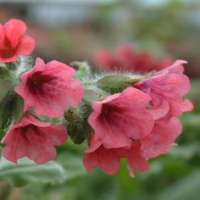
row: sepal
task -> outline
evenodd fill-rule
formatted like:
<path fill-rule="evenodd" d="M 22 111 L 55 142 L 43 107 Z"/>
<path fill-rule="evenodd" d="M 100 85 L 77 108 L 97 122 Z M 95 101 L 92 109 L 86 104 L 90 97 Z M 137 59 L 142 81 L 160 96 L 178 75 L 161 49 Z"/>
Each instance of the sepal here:
<path fill-rule="evenodd" d="M 83 80 L 87 78 L 91 77 L 92 71 L 91 73 L 91 69 L 87 62 L 82 62 L 74 61 L 76 62 L 72 62 L 70 65 L 76 70 L 76 76 L 79 80 Z"/>
<path fill-rule="evenodd" d="M 97 86 L 101 89 L 107 92 L 112 94 L 117 93 L 122 91 L 128 87 L 133 85 L 139 81 L 142 80 L 143 76 L 139 75 L 125 74 L 107 74 L 101 78 L 97 81 Z"/>

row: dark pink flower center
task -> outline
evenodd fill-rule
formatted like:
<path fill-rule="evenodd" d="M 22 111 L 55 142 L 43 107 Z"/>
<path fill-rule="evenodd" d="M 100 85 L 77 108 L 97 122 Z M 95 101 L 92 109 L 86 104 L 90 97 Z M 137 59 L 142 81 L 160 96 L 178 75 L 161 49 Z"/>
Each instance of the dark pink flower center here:
<path fill-rule="evenodd" d="M 45 90 L 44 86 L 47 84 L 48 84 L 53 80 L 56 78 L 53 76 L 45 75 L 41 73 L 43 72 L 36 72 L 28 79 L 27 83 L 29 90 L 34 94 L 41 94 L 48 93 L 48 91 L 43 91 Z"/>
<path fill-rule="evenodd" d="M 44 134 L 41 130 L 41 128 L 37 126 L 32 124 L 29 124 L 23 127 L 20 127 L 16 129 L 17 133 L 21 135 L 21 137 L 23 137 L 29 144 L 40 143 L 44 142 Z"/>
<path fill-rule="evenodd" d="M 29 132 L 32 131 L 37 133 L 38 132 L 38 128 L 34 125 L 32 124 L 28 124 L 30 125 L 26 125 L 28 126 L 17 128 L 20 129 L 20 132 L 25 135 Z"/>
<path fill-rule="evenodd" d="M 118 106 L 111 104 L 104 104 L 102 107 L 102 112 L 99 117 L 100 117 L 100 119 L 106 120 L 108 122 L 113 123 L 118 119 L 122 112 L 122 109 Z"/>

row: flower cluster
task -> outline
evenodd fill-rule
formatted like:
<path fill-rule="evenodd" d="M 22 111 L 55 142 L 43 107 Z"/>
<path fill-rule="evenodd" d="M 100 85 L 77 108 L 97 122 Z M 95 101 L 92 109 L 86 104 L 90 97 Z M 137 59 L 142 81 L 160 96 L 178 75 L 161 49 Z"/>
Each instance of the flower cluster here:
<path fill-rule="evenodd" d="M 104 171 L 109 174 L 115 174 L 119 167 L 119 162 L 121 158 L 127 158 L 128 161 L 130 174 L 133 174 L 138 171 L 143 171 L 148 169 L 148 165 L 147 161 L 162 154 L 166 154 L 169 150 L 171 146 L 175 141 L 177 137 L 181 133 L 182 127 L 180 121 L 176 118 L 184 112 L 191 111 L 193 107 L 191 102 L 188 100 L 183 100 L 184 95 L 186 95 L 190 88 L 190 83 L 188 77 L 183 74 L 183 66 L 181 66 L 187 62 L 179 60 L 170 66 L 135 84 L 131 87 L 129 87 L 120 93 L 109 96 L 105 100 L 93 102 L 93 111 L 89 118 L 89 122 L 95 133 L 91 137 L 89 143 L 89 147 L 85 154 L 84 161 L 87 170 L 89 171 L 98 166 Z"/>
<path fill-rule="evenodd" d="M 183 113 L 192 110 L 193 106 L 191 102 L 183 97 L 190 91 L 190 80 L 184 73 L 184 65 L 186 61 L 178 60 L 172 64 L 163 68 L 163 65 L 154 62 L 149 55 L 135 54 L 128 45 L 118 49 L 114 57 L 105 52 L 98 57 L 98 62 L 109 69 L 124 68 L 126 72 L 110 72 L 103 74 L 93 74 L 89 67 L 86 63 L 75 63 L 70 66 L 55 60 L 45 63 L 40 57 L 24 70 L 20 70 L 24 56 L 30 55 L 34 47 L 34 40 L 29 36 L 25 36 L 26 26 L 21 20 L 11 20 L 4 25 L 0 25 L 0 62 L 2 62 L 0 73 L 7 71 L 1 76 L 8 76 L 12 86 L 5 98 L 1 99 L 0 105 L 3 101 L 16 102 L 8 98 L 20 98 L 23 104 L 18 117 L 14 116 L 12 111 L 7 127 L 4 120 L 0 124 L 5 134 L 1 141 L 3 145 L 2 155 L 7 159 L 14 162 L 25 156 L 39 164 L 45 163 L 56 158 L 56 146 L 64 144 L 69 135 L 75 144 L 81 144 L 85 139 L 88 143 L 88 148 L 84 155 L 83 162 L 87 171 L 92 171 L 95 167 L 99 167 L 106 173 L 112 175 L 118 171 L 121 159 L 127 159 L 128 167 L 131 176 L 138 171 L 144 171 L 148 169 L 148 160 L 168 152 L 182 131 L 182 126 L 178 118 Z M 63 119 L 58 123 L 54 123 L 54 119 Z M 11 105 L 12 109 L 16 112 L 17 106 Z M 6 103 L 6 107 L 1 109 L 11 109 Z M 133 72 L 144 72 L 140 75 Z M 143 73 L 152 70 L 152 73 Z M 10 68 L 10 64 L 15 67 Z"/>
<path fill-rule="evenodd" d="M 83 88 L 79 80 L 74 80 L 75 70 L 66 64 L 54 60 L 45 64 L 43 60 L 38 57 L 32 69 L 22 74 L 19 78 L 19 83 L 14 89 L 16 93 L 23 99 L 23 111 L 21 119 L 16 121 L 8 128 L 7 132 L 2 140 L 4 147 L 2 152 L 4 157 L 9 160 L 15 162 L 22 157 L 26 156 L 38 163 L 45 163 L 56 158 L 55 146 L 64 144 L 67 138 L 67 129 L 62 125 L 54 125 L 50 123 L 40 121 L 38 116 L 53 117 L 63 117 L 65 109 L 79 104 L 83 95 Z M 26 29 L 26 25 L 20 20 L 14 20 L 16 19 L 8 21 L 5 25 L 0 26 L 1 30 L 0 35 L 1 40 L 0 47 L 0 54 L 1 62 L 7 63 L 16 62 L 20 56 L 29 55 L 33 50 L 35 42 L 31 37 L 25 35 Z"/>

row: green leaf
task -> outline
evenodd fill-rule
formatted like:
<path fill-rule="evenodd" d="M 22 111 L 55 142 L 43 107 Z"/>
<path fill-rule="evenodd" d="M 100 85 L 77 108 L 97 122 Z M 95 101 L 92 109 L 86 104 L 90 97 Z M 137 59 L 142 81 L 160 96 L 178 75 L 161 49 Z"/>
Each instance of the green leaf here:
<path fill-rule="evenodd" d="M 2 138 L 8 129 L 10 125 L 14 122 L 19 120 L 21 117 L 23 113 L 23 100 L 17 95 L 13 92 L 9 92 L 3 99 L 0 104 L 0 138 Z"/>
<path fill-rule="evenodd" d="M 17 186 L 20 186 L 30 182 L 49 183 L 54 184 L 58 183 L 62 183 L 65 179 L 65 171 L 63 167 L 54 161 L 52 161 L 46 164 L 42 165 L 35 164 L 34 162 L 26 158 L 19 160 L 18 164 L 12 163 L 2 158 L 0 162 L 0 180 L 4 180 L 9 181 Z"/>
<path fill-rule="evenodd" d="M 13 81 L 15 79 L 13 73 L 6 68 L 6 66 L 1 66 L 0 64 L 0 102 L 2 101 L 9 92 L 9 91 L 14 90 L 14 86 Z"/>
<path fill-rule="evenodd" d="M 2 101 L 5 96 L 6 96 L 9 91 L 13 89 L 13 85 L 12 85 L 11 81 L 3 79 L 0 78 L 0 103 Z"/>

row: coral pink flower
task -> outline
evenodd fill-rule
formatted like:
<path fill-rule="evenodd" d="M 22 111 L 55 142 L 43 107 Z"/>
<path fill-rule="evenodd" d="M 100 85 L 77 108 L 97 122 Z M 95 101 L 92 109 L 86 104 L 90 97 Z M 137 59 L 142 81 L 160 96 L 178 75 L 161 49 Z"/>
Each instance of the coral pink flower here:
<path fill-rule="evenodd" d="M 93 111 L 89 117 L 89 123 L 94 130 L 95 134 L 96 134 L 97 138 L 101 139 L 103 143 L 106 148 L 117 148 L 122 147 L 128 145 L 132 142 L 132 139 L 138 139 L 143 138 L 150 133 L 154 125 L 154 121 L 151 114 L 148 110 L 147 107 L 150 101 L 150 97 L 141 91 L 135 88 L 131 87 L 125 90 L 121 93 L 115 94 L 108 97 L 103 101 L 97 101 L 92 103 Z"/>
<path fill-rule="evenodd" d="M 141 143 L 141 150 L 143 157 L 147 159 L 159 156 L 159 155 L 168 153 L 172 144 L 175 143 L 176 138 L 179 136 L 182 130 L 182 126 L 179 120 L 173 117 L 174 118 L 166 119 L 162 119 L 155 122 L 155 125 L 152 131 L 152 133 L 140 141 Z"/>
<path fill-rule="evenodd" d="M 118 47 L 115 52 L 115 56 L 116 58 L 121 64 L 120 63 L 121 68 L 129 71 L 142 72 L 148 72 L 154 70 L 159 70 L 164 68 L 172 64 L 172 59 L 168 57 L 163 58 L 159 60 L 160 59 L 155 59 L 152 55 L 147 52 L 135 52 L 133 48 L 129 45 L 127 44 L 125 44 Z"/>
<path fill-rule="evenodd" d="M 182 60 L 178 60 L 172 65 L 167 68 L 160 71 L 156 73 L 146 80 L 143 81 L 137 84 L 138 89 L 139 88 L 151 96 L 153 109 L 152 114 L 154 115 L 154 119 L 158 119 L 165 116 L 166 114 L 170 114 L 172 116 L 178 116 L 187 111 L 191 111 L 193 107 L 191 102 L 188 100 L 183 100 L 183 97 L 187 94 L 190 89 L 190 83 L 189 78 L 185 75 L 183 73 L 184 69 L 182 65 L 188 62 Z"/>
<path fill-rule="evenodd" d="M 126 71 L 139 72 L 148 72 L 154 70 L 159 70 L 168 66 L 172 64 L 172 60 L 169 58 L 164 58 L 159 60 L 154 58 L 154 57 L 147 52 L 135 52 L 133 48 L 129 45 L 127 44 L 123 44 L 117 48 L 113 54 L 106 50 L 101 50 L 96 53 L 94 57 L 94 62 L 100 69 L 113 70 L 117 69 Z"/>
<path fill-rule="evenodd" d="M 119 61 L 121 64 L 121 68 L 130 71 L 144 72 L 152 70 L 153 67 L 155 67 L 155 62 L 153 58 L 147 52 L 143 53 L 137 53 L 133 50 L 131 46 L 126 44 L 119 46 L 116 50 L 116 57 Z"/>
<path fill-rule="evenodd" d="M 120 157 L 118 154 L 118 149 L 106 149 L 101 143 L 101 141 L 94 137 L 94 134 L 93 137 L 90 138 L 89 143 L 89 147 L 84 156 L 83 162 L 85 167 L 87 170 L 89 172 L 93 170 L 93 168 L 97 167 L 101 168 L 104 172 L 111 175 L 116 173 L 118 171 L 119 167 L 119 163 Z"/>
<path fill-rule="evenodd" d="M 141 172 L 147 171 L 149 168 L 149 166 L 146 158 L 144 158 L 141 152 L 141 146 L 139 142 L 136 142 L 132 143 L 132 145 L 130 149 L 126 150 L 125 155 L 126 158 L 127 156 L 129 171 L 130 175 L 134 175 L 135 173 L 140 171 Z"/>
<path fill-rule="evenodd" d="M 5 136 L 1 142 L 5 145 L 3 149 L 3 156 L 7 159 L 11 161 L 15 162 L 19 159 L 26 156 L 33 160 L 37 163 L 42 164 L 55 159 L 56 153 L 55 146 L 63 144 L 67 138 L 67 132 L 63 125 L 55 126 L 48 123 L 44 123 L 39 121 L 32 116 L 26 115 L 20 122 L 12 126 L 11 128 Z"/>
<path fill-rule="evenodd" d="M 15 89 L 18 94 L 23 97 L 24 101 L 24 110 L 33 109 L 37 114 L 52 117 L 59 117 L 63 115 L 65 109 L 71 106 L 75 106 L 79 104 L 82 98 L 83 94 L 83 88 L 81 85 L 80 81 L 74 79 L 75 70 L 72 68 L 60 62 L 56 61 L 52 61 L 46 64 L 46 66 L 43 60 L 38 58 L 34 67 L 31 71 L 25 72 L 21 77 L 21 82 Z"/>
<path fill-rule="evenodd" d="M 128 161 L 129 171 L 131 175 L 135 174 L 138 171 L 145 171 L 148 169 L 148 165 L 147 160 L 144 159 L 140 151 L 140 147 L 139 143 L 133 143 L 129 146 L 120 148 L 106 148 L 101 142 L 101 141 L 96 138 L 96 135 L 93 135 L 90 139 L 89 143 L 89 147 L 84 156 L 83 162 L 85 167 L 88 172 L 91 172 L 94 168 L 98 167 L 100 168 L 106 173 L 110 175 L 114 175 L 119 169 L 120 165 L 119 164 L 121 158 L 126 158 Z"/>
<path fill-rule="evenodd" d="M 113 57 L 111 53 L 104 49 L 100 50 L 94 55 L 94 61 L 99 68 L 101 69 L 101 68 L 109 70 L 110 69 L 114 69 L 119 67 L 120 63 Z"/>
<path fill-rule="evenodd" d="M 13 20 L 10 20 L 6 23 L 4 25 L 0 24 L 0 62 L 4 62 L 4 63 L 16 61 L 17 57 L 23 55 L 30 55 L 32 52 L 35 46 L 35 42 L 33 38 L 29 36 L 26 35 L 26 31 L 27 29 L 26 25 L 23 21 L 15 19 L 11 19 Z"/>

